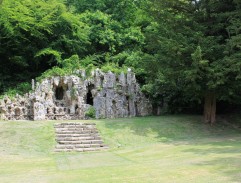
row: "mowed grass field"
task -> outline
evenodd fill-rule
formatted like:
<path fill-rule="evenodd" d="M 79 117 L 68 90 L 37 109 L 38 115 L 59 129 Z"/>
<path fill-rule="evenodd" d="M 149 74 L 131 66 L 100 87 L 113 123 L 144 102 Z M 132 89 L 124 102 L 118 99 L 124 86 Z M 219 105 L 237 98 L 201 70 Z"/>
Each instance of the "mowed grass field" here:
<path fill-rule="evenodd" d="M 190 182 L 214 183 L 241 182 L 241 130 L 232 127 L 220 122 L 212 127 L 202 122 L 201 116 L 167 116 L 101 120 L 87 120 L 97 124 L 97 127 L 105 143 L 109 145 L 110 149 L 106 151 L 86 153 L 54 153 L 55 139 L 53 124 L 60 121 L 4 121 L 0 122 L 0 183 L 78 183 L 176 183 L 181 182 L 185 183 Z M 77 123 L 87 121 L 74 121 Z"/>

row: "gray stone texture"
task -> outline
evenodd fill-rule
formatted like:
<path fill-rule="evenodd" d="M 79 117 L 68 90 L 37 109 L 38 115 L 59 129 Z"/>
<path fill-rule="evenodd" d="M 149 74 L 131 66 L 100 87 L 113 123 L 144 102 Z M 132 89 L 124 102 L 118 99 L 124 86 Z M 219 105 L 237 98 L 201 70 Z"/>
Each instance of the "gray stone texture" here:
<path fill-rule="evenodd" d="M 129 68 L 127 74 L 122 73 L 117 75 L 109 71 L 108 73 L 104 73 L 98 69 L 92 72 L 90 77 L 86 78 L 85 70 L 78 70 L 78 76 L 74 75 L 68 76 L 58 76 L 45 79 L 40 83 L 36 83 L 32 80 L 32 87 L 33 91 L 22 96 L 17 95 L 13 100 L 7 97 L 0 101 L 0 117 L 4 120 L 55 120 L 87 119 L 86 113 L 92 105 L 95 110 L 95 116 L 97 119 L 102 118 L 116 118 L 151 115 L 152 111 L 152 107 L 149 101 L 140 90 L 140 88 L 136 80 L 134 73 L 133 74 Z"/>
<path fill-rule="evenodd" d="M 81 152 L 92 151 L 96 151 L 108 149 L 108 146 L 104 144 L 100 136 L 96 127 L 96 124 L 92 123 L 72 123 L 68 122 L 66 123 L 59 123 L 54 125 L 56 136 L 56 142 L 58 143 L 55 147 L 55 152 L 63 152 L 74 151 Z"/>

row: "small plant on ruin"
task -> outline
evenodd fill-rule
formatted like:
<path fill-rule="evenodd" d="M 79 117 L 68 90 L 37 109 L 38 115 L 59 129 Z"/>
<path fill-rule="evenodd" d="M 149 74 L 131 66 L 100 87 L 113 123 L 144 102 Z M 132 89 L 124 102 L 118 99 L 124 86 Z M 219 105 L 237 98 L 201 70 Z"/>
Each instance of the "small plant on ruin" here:
<path fill-rule="evenodd" d="M 96 112 L 94 107 L 92 106 L 90 107 L 89 108 L 85 113 L 85 116 L 91 118 L 95 118 L 95 112 Z"/>
<path fill-rule="evenodd" d="M 103 88 L 102 87 L 98 87 L 97 90 L 98 91 L 102 91 Z"/>
<path fill-rule="evenodd" d="M 23 82 L 21 83 L 16 85 L 10 88 L 1 95 L 0 94 L 0 99 L 3 99 L 5 95 L 6 96 L 7 96 L 12 99 L 17 95 L 15 94 L 24 95 L 26 93 L 30 92 L 31 90 L 31 84 L 28 82 Z"/>
<path fill-rule="evenodd" d="M 127 69 L 128 68 L 124 66 L 120 67 L 117 63 L 113 63 L 109 62 L 111 63 L 107 63 L 102 66 L 101 69 L 103 72 L 107 72 L 110 71 L 116 74 L 120 74 L 121 72 L 126 73 Z"/>
<path fill-rule="evenodd" d="M 53 67 L 53 68 L 48 70 L 43 73 L 42 74 L 40 77 L 36 78 L 37 81 L 40 81 L 46 78 L 49 78 L 53 76 L 63 76 L 72 74 L 71 69 L 69 68 L 61 68 L 57 66 Z"/>
<path fill-rule="evenodd" d="M 72 88 L 70 93 L 72 101 L 73 99 L 74 101 L 77 97 L 77 89 L 76 88 Z"/>

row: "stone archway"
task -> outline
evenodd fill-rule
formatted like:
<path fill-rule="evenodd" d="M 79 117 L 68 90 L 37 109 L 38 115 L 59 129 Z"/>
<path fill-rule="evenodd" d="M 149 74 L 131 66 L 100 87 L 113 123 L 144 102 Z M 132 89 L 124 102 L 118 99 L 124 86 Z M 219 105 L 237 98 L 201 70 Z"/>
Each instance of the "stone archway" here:
<path fill-rule="evenodd" d="M 58 87 L 55 89 L 55 94 L 56 100 L 63 100 L 64 94 L 64 90 L 62 86 Z"/>

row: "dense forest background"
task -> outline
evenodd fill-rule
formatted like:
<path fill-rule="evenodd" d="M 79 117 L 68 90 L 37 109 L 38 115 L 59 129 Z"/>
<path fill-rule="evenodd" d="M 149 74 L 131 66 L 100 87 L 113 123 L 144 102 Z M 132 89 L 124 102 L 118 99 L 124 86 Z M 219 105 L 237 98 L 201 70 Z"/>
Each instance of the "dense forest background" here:
<path fill-rule="evenodd" d="M 154 108 L 162 107 L 163 112 L 190 112 L 201 113 L 204 109 L 205 121 L 213 123 L 215 119 L 216 107 L 218 112 L 239 111 L 241 102 L 241 0 L 236 0 L 0 0 L 0 95 L 8 94 L 12 95 L 24 93 L 31 89 L 30 82 L 33 77 L 39 79 L 53 75 L 60 75 L 71 74 L 76 68 L 84 68 L 88 71 L 97 67 L 103 70 L 117 72 L 125 71 L 128 66 L 135 72 L 144 92 L 148 95 L 153 102 Z"/>

